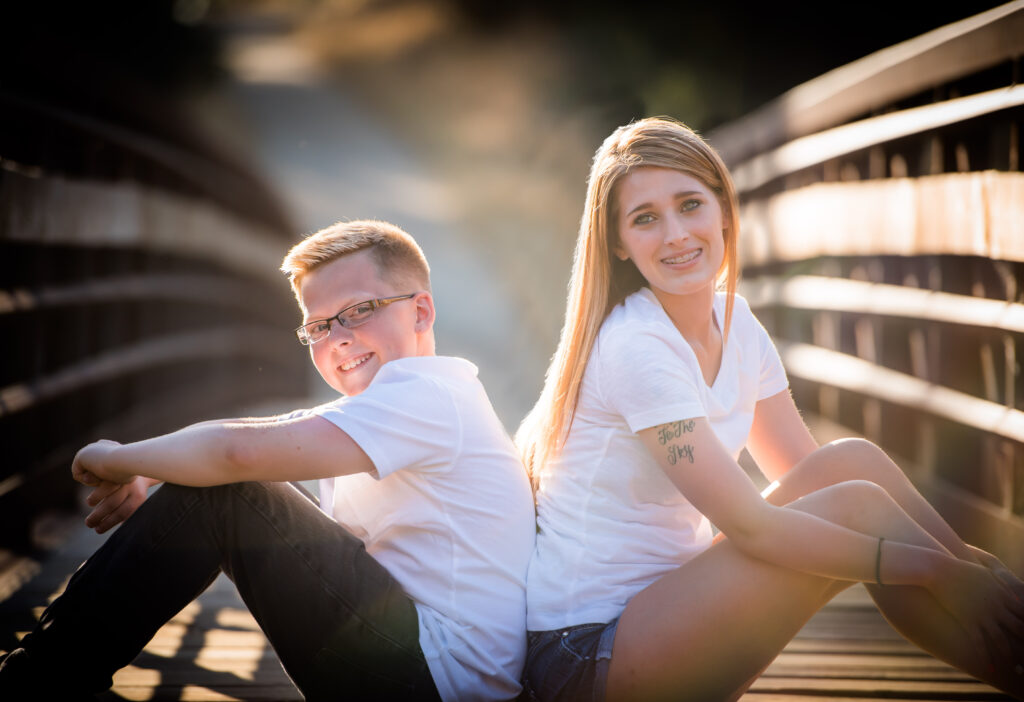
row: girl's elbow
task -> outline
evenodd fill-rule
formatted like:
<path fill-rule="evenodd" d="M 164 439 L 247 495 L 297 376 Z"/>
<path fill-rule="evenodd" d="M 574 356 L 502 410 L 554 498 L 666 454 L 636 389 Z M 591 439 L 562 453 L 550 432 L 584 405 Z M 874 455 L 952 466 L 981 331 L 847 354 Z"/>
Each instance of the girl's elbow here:
<path fill-rule="evenodd" d="M 745 514 L 741 517 L 732 521 L 727 527 L 722 527 L 722 531 L 739 550 L 751 556 L 759 557 L 766 545 L 771 539 L 772 514 L 777 508 L 765 503 L 764 507 L 759 508 Z"/>

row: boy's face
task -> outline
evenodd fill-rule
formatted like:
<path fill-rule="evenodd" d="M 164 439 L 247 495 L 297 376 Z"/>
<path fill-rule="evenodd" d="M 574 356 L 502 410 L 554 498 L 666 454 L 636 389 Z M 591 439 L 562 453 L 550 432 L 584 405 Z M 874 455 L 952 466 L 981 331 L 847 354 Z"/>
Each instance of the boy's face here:
<path fill-rule="evenodd" d="M 328 385 L 348 397 L 363 392 L 385 362 L 405 357 L 430 354 L 433 348 L 428 342 L 434 317 L 433 303 L 430 294 L 413 289 L 399 289 L 379 276 L 377 267 L 369 250 L 363 250 L 336 259 L 315 269 L 304 277 L 299 286 L 300 306 L 303 312 L 303 323 L 330 318 L 349 306 L 369 300 L 416 293 L 414 297 L 377 308 L 369 320 L 354 328 L 342 327 L 337 320 L 331 320 L 329 336 L 309 346 L 313 363 Z"/>

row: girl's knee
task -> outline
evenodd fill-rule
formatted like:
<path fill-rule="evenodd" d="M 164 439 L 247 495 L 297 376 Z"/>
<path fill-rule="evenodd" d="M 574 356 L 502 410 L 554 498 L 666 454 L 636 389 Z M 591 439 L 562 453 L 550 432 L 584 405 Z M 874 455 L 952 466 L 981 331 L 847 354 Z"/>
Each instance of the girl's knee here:
<path fill-rule="evenodd" d="M 851 461 L 860 462 L 874 460 L 885 457 L 884 452 L 875 444 L 867 439 L 856 437 L 852 437 L 835 440 L 821 446 L 820 451 L 831 460 Z"/>
<path fill-rule="evenodd" d="M 900 470 L 882 449 L 872 442 L 861 438 L 847 438 L 834 441 L 824 445 L 815 452 L 819 470 L 824 470 L 835 476 L 836 482 L 851 480 L 866 480 L 884 485 L 889 484 L 897 473 L 902 474 Z"/>
<path fill-rule="evenodd" d="M 844 526 L 861 531 L 866 529 L 895 504 L 887 491 L 877 483 L 862 479 L 855 479 L 836 483 L 811 494 L 796 502 L 793 506 Z"/>

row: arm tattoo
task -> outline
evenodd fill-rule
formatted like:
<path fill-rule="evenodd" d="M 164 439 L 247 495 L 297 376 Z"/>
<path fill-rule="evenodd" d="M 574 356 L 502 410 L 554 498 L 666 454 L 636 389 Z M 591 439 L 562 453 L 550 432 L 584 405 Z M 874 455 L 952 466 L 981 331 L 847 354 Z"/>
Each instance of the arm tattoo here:
<path fill-rule="evenodd" d="M 690 463 L 694 463 L 694 449 L 692 444 L 685 444 L 681 446 L 673 444 L 668 449 L 667 459 L 670 465 L 675 465 L 681 461 L 686 461 Z"/>
<path fill-rule="evenodd" d="M 662 425 L 658 429 L 658 440 L 660 445 L 665 445 L 672 439 L 677 438 L 686 433 L 692 432 L 695 426 L 695 421 L 691 419 Z"/>
<path fill-rule="evenodd" d="M 694 446 L 688 443 L 680 445 L 675 443 L 669 443 L 683 435 L 693 431 L 695 427 L 695 421 L 691 419 L 662 425 L 658 429 L 657 435 L 659 444 L 667 447 L 667 459 L 670 465 L 675 465 L 680 462 L 694 463 Z"/>

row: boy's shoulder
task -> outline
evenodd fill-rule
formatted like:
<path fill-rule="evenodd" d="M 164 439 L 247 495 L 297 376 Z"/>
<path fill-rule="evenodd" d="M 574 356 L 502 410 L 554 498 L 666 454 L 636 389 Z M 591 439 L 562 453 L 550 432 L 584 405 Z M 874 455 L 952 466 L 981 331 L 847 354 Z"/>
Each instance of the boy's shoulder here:
<path fill-rule="evenodd" d="M 382 366 L 365 392 L 373 391 L 376 385 L 378 391 L 384 388 L 402 384 L 416 385 L 429 383 L 449 388 L 467 383 L 474 384 L 478 383 L 478 369 L 474 364 L 463 358 L 447 356 L 412 356 L 389 361 Z"/>

